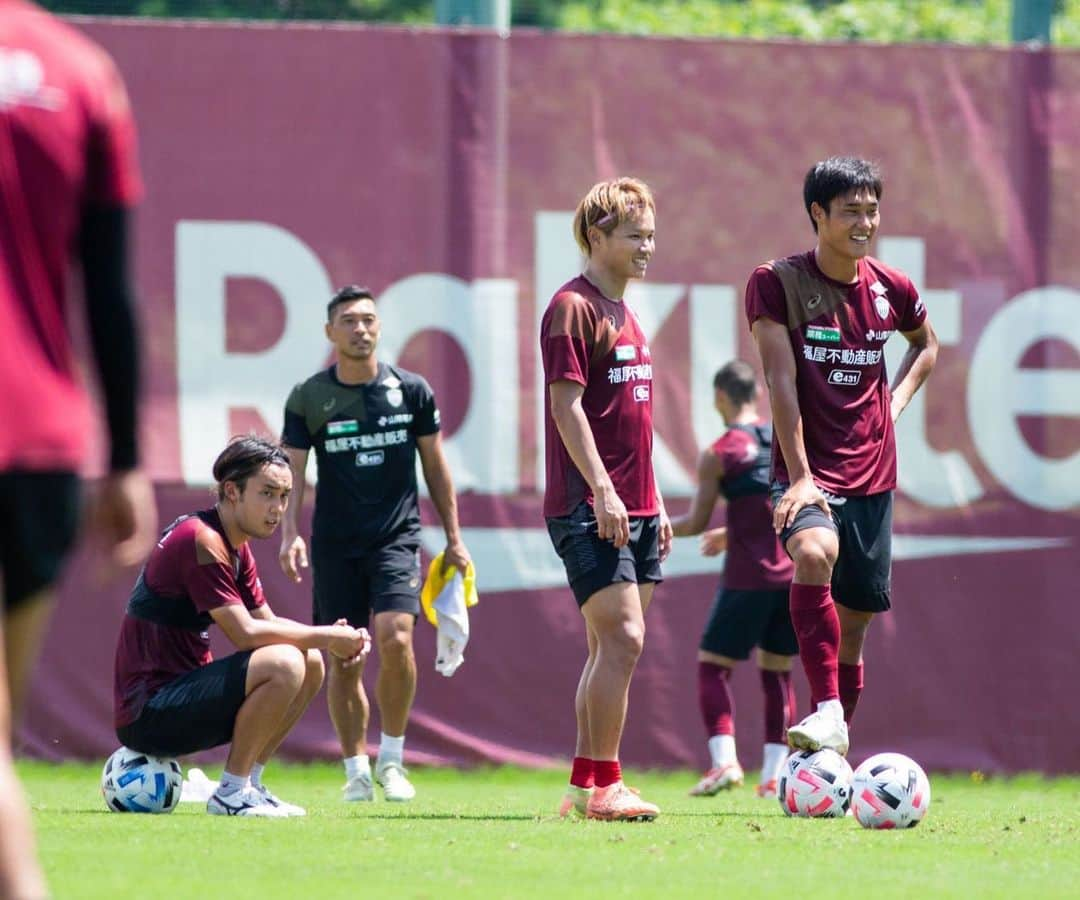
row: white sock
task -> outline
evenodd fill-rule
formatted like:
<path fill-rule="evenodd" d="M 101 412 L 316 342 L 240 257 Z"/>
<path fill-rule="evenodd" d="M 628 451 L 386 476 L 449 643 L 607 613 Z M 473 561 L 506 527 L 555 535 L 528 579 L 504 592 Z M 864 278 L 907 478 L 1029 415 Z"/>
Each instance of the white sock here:
<path fill-rule="evenodd" d="M 763 749 L 763 759 L 760 782 L 764 784 L 778 778 L 782 765 L 791 751 L 786 744 L 776 743 L 765 743 Z"/>
<path fill-rule="evenodd" d="M 817 709 L 818 712 L 827 713 L 840 721 L 843 721 L 843 707 L 839 699 L 834 699 L 818 702 Z"/>
<path fill-rule="evenodd" d="M 228 796 L 247 786 L 249 782 L 249 778 L 245 776 L 236 775 L 224 770 L 216 793 L 224 797 Z"/>
<path fill-rule="evenodd" d="M 349 780 L 365 774 L 370 775 L 370 763 L 366 754 L 360 754 L 360 755 L 349 757 L 343 760 L 347 778 Z"/>
<path fill-rule="evenodd" d="M 395 762 L 400 765 L 403 759 L 404 735 L 396 737 L 390 736 L 385 733 L 381 733 L 379 750 L 378 751 L 377 762 L 380 764 L 391 762 Z"/>
<path fill-rule="evenodd" d="M 725 765 L 737 762 L 735 740 L 734 735 L 714 735 L 707 741 L 713 768 L 719 768 Z"/>
<path fill-rule="evenodd" d="M 255 763 L 252 768 L 250 779 L 252 786 L 259 787 L 262 783 L 261 778 L 266 766 L 262 764 Z"/>

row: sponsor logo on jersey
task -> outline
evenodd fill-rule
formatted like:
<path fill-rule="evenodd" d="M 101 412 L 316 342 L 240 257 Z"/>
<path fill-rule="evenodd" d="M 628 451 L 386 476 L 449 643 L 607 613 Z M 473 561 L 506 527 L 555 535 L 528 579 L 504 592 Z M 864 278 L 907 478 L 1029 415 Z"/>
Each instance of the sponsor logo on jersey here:
<path fill-rule="evenodd" d="M 635 402 L 647 402 L 650 398 L 650 389 L 649 385 L 635 385 L 633 389 L 633 395 Z"/>
<path fill-rule="evenodd" d="M 858 384 L 861 379 L 861 371 L 856 370 L 835 369 L 829 372 L 828 381 L 830 384 L 846 386 L 853 386 Z"/>
<path fill-rule="evenodd" d="M 356 466 L 366 467 L 382 465 L 385 458 L 385 453 L 382 449 L 368 452 L 363 451 L 356 454 L 355 461 Z"/>
<path fill-rule="evenodd" d="M 838 327 L 808 325 L 806 331 L 806 340 L 812 340 L 833 343 L 839 343 L 841 339 L 841 333 Z"/>
<path fill-rule="evenodd" d="M 344 421 L 335 421 L 327 423 L 327 434 L 331 436 L 354 434 L 359 433 L 359 424 L 357 420 L 346 420 Z"/>
<path fill-rule="evenodd" d="M 389 416 L 380 416 L 377 422 L 380 427 L 384 427 L 389 425 L 408 424 L 412 422 L 414 417 L 412 413 L 402 413 Z"/>
<path fill-rule="evenodd" d="M 617 345 L 614 350 L 615 360 L 621 362 L 629 361 L 635 359 L 637 355 L 637 348 L 632 345 Z"/>
<path fill-rule="evenodd" d="M 871 329 L 866 332 L 865 338 L 867 342 L 879 341 L 884 342 L 888 340 L 893 333 L 893 329 L 883 330 L 875 330 Z"/>

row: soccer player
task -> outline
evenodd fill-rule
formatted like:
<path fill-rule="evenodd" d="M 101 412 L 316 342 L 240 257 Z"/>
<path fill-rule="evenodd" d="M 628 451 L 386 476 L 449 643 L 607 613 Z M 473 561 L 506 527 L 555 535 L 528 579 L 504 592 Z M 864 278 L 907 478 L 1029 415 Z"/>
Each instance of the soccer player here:
<path fill-rule="evenodd" d="M 78 256 L 93 355 L 105 405 L 109 443 L 108 472 L 98 485 L 91 530 L 107 558 L 119 565 L 135 565 L 152 546 L 156 516 L 150 483 L 137 467 L 137 338 L 127 271 L 128 215 L 141 190 L 135 147 L 135 129 L 123 84 L 111 60 L 100 47 L 37 7 L 19 0 L 0 1 L 0 333 L 5 341 L 0 361 L 0 596 L 3 612 L 3 653 L 0 670 L 0 897 L 41 898 L 48 893 L 35 851 L 29 811 L 12 765 L 11 733 L 52 607 L 56 584 L 75 537 L 80 501 L 79 476 L 94 423 L 73 352 L 65 309 L 71 255 Z"/>
<path fill-rule="evenodd" d="M 743 783 L 744 774 L 737 758 L 734 734 L 734 706 L 728 683 L 735 665 L 756 647 L 765 707 L 765 737 L 758 796 L 774 798 L 780 768 L 788 753 L 784 732 L 795 716 L 795 699 L 790 676 L 792 657 L 799 652 L 788 609 L 788 592 L 794 568 L 772 528 L 772 508 L 769 501 L 772 429 L 758 414 L 758 384 L 752 367 L 742 360 L 731 360 L 716 373 L 713 381 L 715 406 L 729 430 L 699 455 L 697 487 L 687 514 L 671 519 L 675 537 L 698 535 L 705 531 L 719 495 L 727 501 L 727 526 L 707 531 L 702 540 L 702 552 L 710 557 L 726 550 L 723 584 L 717 595 L 702 638 L 698 656 L 698 692 L 700 709 L 708 737 L 711 768 L 689 793 L 693 796 L 709 796 Z"/>
<path fill-rule="evenodd" d="M 626 716 L 628 687 L 644 642 L 644 616 L 671 545 L 671 528 L 654 480 L 652 465 L 652 365 L 649 347 L 640 324 L 623 297 L 629 280 L 643 278 L 655 247 L 655 204 L 648 185 L 629 177 L 596 184 L 578 204 L 573 225 L 575 238 L 587 260 L 584 272 L 557 290 L 541 319 L 540 346 L 548 395 L 545 407 L 546 490 L 543 509 L 552 543 L 564 563 L 570 586 L 584 620 L 588 652 L 574 699 L 578 733 L 571 777 L 559 814 L 577 813 L 603 820 L 653 820 L 660 810 L 623 785 L 618 751 Z"/>
<path fill-rule="evenodd" d="M 795 564 L 789 608 L 815 707 L 804 720 L 788 729 L 788 744 L 798 749 L 830 748 L 844 755 L 848 748 L 848 728 L 863 686 L 862 644 L 873 616 L 890 608 L 892 497 L 896 484 L 895 421 L 935 366 L 938 344 L 924 305 L 908 277 L 868 255 L 879 225 L 882 178 L 877 165 L 862 159 L 836 157 L 814 164 L 804 179 L 804 204 L 818 239 L 814 250 L 761 265 L 750 276 L 745 295 L 746 312 L 769 386 L 774 426 L 774 527 Z M 889 387 L 884 359 L 884 343 L 898 331 L 909 345 Z"/>
<path fill-rule="evenodd" d="M 410 801 L 416 794 L 402 763 L 405 732 L 417 683 L 412 633 L 420 606 L 420 529 L 416 460 L 418 452 L 425 480 L 447 535 L 443 569 L 453 566 L 463 574 L 471 561 L 459 528 L 455 491 L 441 443 L 439 414 L 433 392 L 422 376 L 377 360 L 380 323 L 373 293 L 354 284 L 340 290 L 328 303 L 325 332 L 336 351 L 337 363 L 294 387 L 286 403 L 283 437 L 292 465 L 297 494 L 284 523 L 279 561 L 286 575 L 298 582 L 300 569 L 308 565 L 306 544 L 299 533 L 299 514 L 305 486 L 304 476 L 310 448 L 315 448 L 318 478 L 311 539 L 315 622 L 322 624 L 343 618 L 357 626 L 372 625 L 380 662 L 375 691 L 382 729 L 374 775 L 387 801 Z M 366 746 L 369 706 L 362 682 L 363 665 L 346 666 L 331 659 L 328 681 L 328 707 L 342 750 L 347 779 L 344 800 L 369 802 L 375 797 Z"/>
<path fill-rule="evenodd" d="M 178 518 L 163 533 L 136 582 L 127 605 L 115 657 L 115 726 L 122 745 L 152 755 L 175 757 L 229 743 L 224 773 L 206 807 L 209 814 L 252 817 L 280 817 L 305 814 L 303 808 L 281 801 L 262 783 L 263 768 L 317 693 L 324 675 L 322 648 L 342 664 L 359 665 L 371 644 L 366 631 L 343 623 L 313 627 L 275 616 L 265 599 L 249 540 L 271 537 L 283 517 L 293 485 L 288 456 L 280 446 L 255 436 L 234 439 L 217 458 L 212 469 L 219 497 L 214 507 Z M 218 625 L 238 651 L 217 661 L 210 654 L 209 625 Z"/>

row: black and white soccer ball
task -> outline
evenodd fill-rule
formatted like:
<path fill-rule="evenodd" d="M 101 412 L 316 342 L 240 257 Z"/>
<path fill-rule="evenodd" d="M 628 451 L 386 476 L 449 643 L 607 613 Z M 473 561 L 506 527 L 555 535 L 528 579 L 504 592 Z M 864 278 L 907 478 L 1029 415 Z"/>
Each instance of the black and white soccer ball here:
<path fill-rule="evenodd" d="M 777 786 L 778 800 L 786 815 L 801 817 L 828 818 L 844 816 L 849 808 L 852 792 L 852 769 L 845 759 L 833 750 L 823 749 L 816 751 L 797 751 L 791 754 L 783 764 Z"/>
<path fill-rule="evenodd" d="M 877 829 L 909 828 L 918 824 L 925 816 L 930 804 L 931 793 L 928 778 L 920 766 L 909 757 L 896 753 L 880 753 L 871 757 L 856 768 L 853 780 L 853 813 L 858 822 L 866 828 Z"/>
<path fill-rule="evenodd" d="M 118 812 L 169 813 L 174 809 L 180 800 L 183 778 L 178 760 L 153 756 L 121 746 L 108 759 L 103 769 L 101 785 L 104 798 L 110 810 Z"/>

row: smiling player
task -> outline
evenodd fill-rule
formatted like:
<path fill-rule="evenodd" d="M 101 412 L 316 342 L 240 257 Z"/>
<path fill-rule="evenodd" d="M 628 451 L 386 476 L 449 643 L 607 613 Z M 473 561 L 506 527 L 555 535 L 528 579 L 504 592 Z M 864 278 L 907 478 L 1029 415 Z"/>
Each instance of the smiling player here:
<path fill-rule="evenodd" d="M 868 255 L 880 222 L 881 174 L 873 162 L 838 156 L 813 165 L 804 181 L 804 203 L 818 240 L 814 250 L 758 266 L 749 279 L 745 298 L 746 312 L 767 379 L 774 422 L 773 525 L 795 565 L 789 606 L 815 708 L 802 722 L 788 729 L 788 744 L 799 749 L 829 748 L 845 755 L 849 745 L 848 728 L 863 686 L 862 646 L 872 616 L 890 609 L 892 494 L 897 484 L 894 422 L 929 375 L 936 360 L 938 343 L 922 302 L 908 277 Z M 884 359 L 884 342 L 899 331 L 910 345 L 889 387 Z"/>

